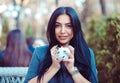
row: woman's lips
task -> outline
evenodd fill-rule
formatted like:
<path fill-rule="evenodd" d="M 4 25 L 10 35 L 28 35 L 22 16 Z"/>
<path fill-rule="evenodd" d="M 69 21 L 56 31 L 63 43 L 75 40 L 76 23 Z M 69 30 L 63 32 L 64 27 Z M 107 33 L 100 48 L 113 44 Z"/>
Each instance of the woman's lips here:
<path fill-rule="evenodd" d="M 63 40 L 67 39 L 67 36 L 59 36 L 60 41 L 61 40 Z"/>

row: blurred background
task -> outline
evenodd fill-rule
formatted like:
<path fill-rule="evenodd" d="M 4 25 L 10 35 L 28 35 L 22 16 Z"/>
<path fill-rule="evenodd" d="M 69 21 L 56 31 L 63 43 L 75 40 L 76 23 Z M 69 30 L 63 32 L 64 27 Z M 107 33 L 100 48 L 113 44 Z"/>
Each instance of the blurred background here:
<path fill-rule="evenodd" d="M 39 38 L 44 40 L 47 41 L 46 38 L 46 29 L 49 18 L 51 14 L 57 7 L 62 6 L 70 6 L 77 10 L 79 16 L 82 24 L 82 30 L 83 28 L 85 38 L 88 43 L 89 46 L 94 50 L 96 61 L 98 71 L 99 83 L 119 83 L 120 81 L 120 64 L 119 66 L 120 60 L 120 0 L 0 0 L 0 50 L 4 50 L 6 45 L 6 36 L 9 31 L 16 28 L 20 28 L 23 32 L 26 38 L 31 36 L 39 39 Z"/>

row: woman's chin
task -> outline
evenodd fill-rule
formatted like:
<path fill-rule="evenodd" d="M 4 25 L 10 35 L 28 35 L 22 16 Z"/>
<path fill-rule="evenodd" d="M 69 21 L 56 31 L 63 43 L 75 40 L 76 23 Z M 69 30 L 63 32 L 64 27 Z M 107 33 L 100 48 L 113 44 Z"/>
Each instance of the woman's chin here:
<path fill-rule="evenodd" d="M 61 43 L 59 44 L 60 48 L 62 46 L 68 46 L 70 44 L 68 43 Z"/>

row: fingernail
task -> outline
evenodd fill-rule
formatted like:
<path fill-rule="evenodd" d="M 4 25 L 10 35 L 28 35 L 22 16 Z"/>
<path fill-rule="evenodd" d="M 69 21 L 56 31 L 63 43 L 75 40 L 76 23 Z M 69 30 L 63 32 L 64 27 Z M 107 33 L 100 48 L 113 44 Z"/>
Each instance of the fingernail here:
<path fill-rule="evenodd" d="M 58 60 L 58 58 L 55 59 Z"/>

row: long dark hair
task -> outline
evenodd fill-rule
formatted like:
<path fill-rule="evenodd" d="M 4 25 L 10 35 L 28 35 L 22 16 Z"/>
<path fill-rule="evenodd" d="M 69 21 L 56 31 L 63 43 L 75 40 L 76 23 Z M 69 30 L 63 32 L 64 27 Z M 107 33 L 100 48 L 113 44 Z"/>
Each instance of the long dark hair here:
<path fill-rule="evenodd" d="M 20 29 L 15 29 L 13 30 L 12 30 L 8 33 L 6 41 L 6 48 L 5 49 L 3 58 L 4 66 L 28 66 L 31 58 L 32 54 L 29 50 L 26 43 L 25 39 Z"/>
<path fill-rule="evenodd" d="M 71 39 L 70 44 L 72 46 L 75 48 L 75 63 L 74 65 L 78 68 L 80 72 L 86 79 L 90 80 L 90 78 L 89 78 L 91 73 L 90 58 L 90 52 L 85 40 L 83 36 L 83 33 L 81 27 L 80 21 L 78 16 L 76 12 L 73 8 L 69 7 L 60 7 L 56 9 L 53 13 L 49 21 L 47 29 L 47 36 L 49 44 L 49 47 L 47 52 L 46 57 L 43 61 L 41 65 L 40 63 L 39 75 L 38 76 L 38 80 L 39 82 L 41 78 L 44 74 L 47 68 L 49 68 L 52 63 L 51 55 L 50 54 L 50 50 L 54 45 L 58 44 L 58 42 L 55 36 L 55 24 L 56 20 L 59 15 L 65 14 L 69 15 L 69 16 L 71 19 L 71 21 L 73 28 L 74 37 Z M 56 75 L 57 75 L 56 77 L 58 78 L 57 83 L 59 83 L 59 76 L 62 72 L 62 67 Z M 64 78 L 63 80 L 65 80 Z"/>

